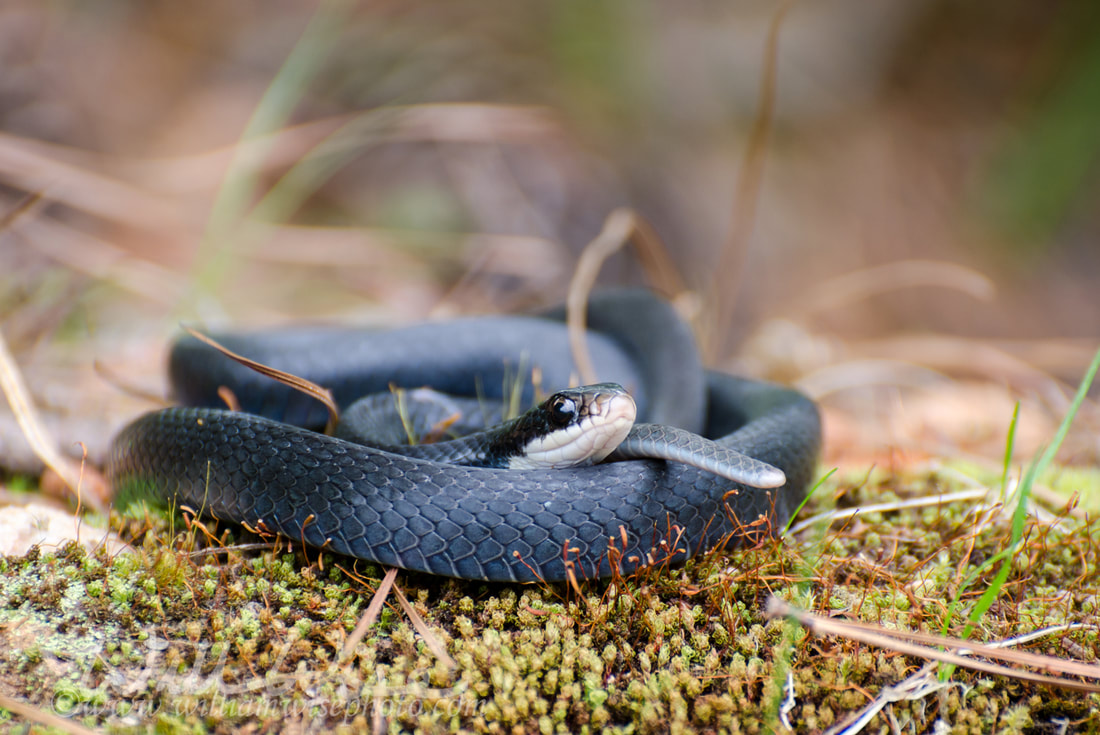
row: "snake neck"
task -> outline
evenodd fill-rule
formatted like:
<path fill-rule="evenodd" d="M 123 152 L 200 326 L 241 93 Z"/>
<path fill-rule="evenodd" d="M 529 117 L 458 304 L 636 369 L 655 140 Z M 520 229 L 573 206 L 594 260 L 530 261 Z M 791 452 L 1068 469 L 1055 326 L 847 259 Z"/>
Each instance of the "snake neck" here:
<path fill-rule="evenodd" d="M 488 430 L 456 439 L 441 442 L 401 447 L 398 451 L 403 455 L 426 460 L 460 465 L 504 469 L 513 469 L 513 463 L 518 463 L 525 455 L 528 444 L 544 434 L 550 429 L 545 418 L 525 414 Z"/>
<path fill-rule="evenodd" d="M 498 450 L 495 446 L 495 437 L 485 432 L 466 437 L 435 443 L 405 446 L 400 447 L 399 453 L 409 457 L 456 465 L 508 469 L 512 454 Z"/>

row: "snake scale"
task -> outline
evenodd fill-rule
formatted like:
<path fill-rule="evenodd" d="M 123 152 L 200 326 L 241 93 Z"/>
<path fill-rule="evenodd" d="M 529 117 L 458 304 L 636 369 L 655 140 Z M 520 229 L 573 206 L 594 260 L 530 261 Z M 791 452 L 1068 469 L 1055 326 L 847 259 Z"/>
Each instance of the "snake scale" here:
<path fill-rule="evenodd" d="M 820 445 L 820 419 L 814 403 L 796 390 L 704 369 L 690 330 L 667 303 L 644 290 L 598 294 L 589 302 L 586 339 L 600 380 L 622 383 L 636 398 L 640 420 L 683 427 L 783 470 L 788 484 L 772 490 L 748 488 L 687 465 L 659 460 L 629 460 L 568 469 L 506 470 L 456 466 L 402 456 L 316 433 L 327 415 L 317 402 L 242 367 L 188 337 L 173 347 L 168 371 L 177 399 L 186 406 L 148 413 L 127 426 L 114 440 L 107 470 L 118 495 L 184 504 L 214 517 L 261 528 L 335 552 L 399 568 L 465 579 L 522 582 L 607 577 L 615 564 L 624 573 L 658 562 L 676 563 L 725 541 L 740 542 L 782 526 L 798 507 L 812 478 Z M 217 337 L 232 350 L 329 387 L 342 407 L 369 393 L 423 386 L 489 401 L 517 399 L 526 407 L 537 394 L 566 386 L 576 376 L 562 311 L 537 316 L 467 318 L 388 330 L 315 329 Z M 230 386 L 245 410 L 235 413 L 218 408 L 217 387 Z"/>

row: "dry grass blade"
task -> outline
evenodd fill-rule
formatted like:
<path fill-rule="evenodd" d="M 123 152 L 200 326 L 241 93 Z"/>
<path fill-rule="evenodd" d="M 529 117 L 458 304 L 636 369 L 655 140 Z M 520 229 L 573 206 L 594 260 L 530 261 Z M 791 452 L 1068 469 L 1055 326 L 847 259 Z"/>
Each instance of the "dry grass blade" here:
<path fill-rule="evenodd" d="M 326 427 L 326 433 L 332 433 L 339 419 L 339 410 L 330 391 L 310 381 L 239 355 L 221 345 L 217 341 L 185 325 L 184 329 L 193 337 L 217 350 L 226 356 L 259 373 L 276 380 L 308 395 L 323 403 L 329 411 L 329 422 Z"/>
<path fill-rule="evenodd" d="M 904 335 L 866 340 L 850 340 L 847 349 L 868 359 L 881 359 L 922 365 L 928 368 L 958 375 L 976 375 L 992 380 L 1024 386 L 1041 394 L 1046 401 L 1064 411 L 1067 403 L 1059 385 L 1051 376 L 1031 363 L 1003 349 L 996 341 L 946 335 L 928 334 L 924 335 Z M 1087 365 L 1094 348 L 1082 362 Z"/>
<path fill-rule="evenodd" d="M 566 305 L 567 309 L 567 323 L 573 358 L 579 372 L 581 383 L 588 384 L 596 382 L 597 378 L 585 340 L 587 303 L 600 269 L 605 260 L 620 249 L 629 239 L 635 228 L 635 219 L 632 210 L 621 208 L 613 211 L 609 214 L 600 233 L 586 246 L 579 259 L 569 287 Z"/>
<path fill-rule="evenodd" d="M 927 664 L 899 684 L 884 687 L 876 698 L 864 707 L 833 727 L 826 731 L 826 735 L 855 735 L 863 730 L 873 717 L 888 705 L 900 701 L 921 699 L 950 686 L 958 686 L 952 682 L 941 680 L 936 674 L 939 665 L 934 661 Z M 1054 633 L 1091 627 L 1080 624 L 1068 624 L 1044 629 L 1014 638 L 999 641 L 986 647 L 999 649 L 1009 646 L 1017 645 Z"/>
<path fill-rule="evenodd" d="M 687 287 L 673 258 L 652 225 L 643 217 L 634 212 L 633 221 L 633 238 L 634 250 L 653 288 L 672 300 L 688 291 Z"/>
<path fill-rule="evenodd" d="M 6 396 L 18 424 L 36 456 L 63 481 L 75 497 L 79 506 L 85 498 L 82 491 L 85 479 L 96 484 L 86 498 L 97 511 L 106 510 L 101 498 L 106 496 L 106 481 L 94 474 L 92 470 L 62 454 L 54 440 L 40 419 L 29 393 L 27 386 L 1 332 L 0 335 L 0 388 Z"/>
<path fill-rule="evenodd" d="M 855 735 L 863 730 L 873 717 L 890 704 L 901 701 L 919 699 L 953 685 L 949 682 L 940 681 L 935 674 L 937 664 L 931 661 L 899 684 L 884 687 L 878 696 L 864 707 L 832 728 L 826 731 L 826 735 Z"/>
<path fill-rule="evenodd" d="M 402 608 L 418 633 L 435 656 L 450 669 L 456 669 L 458 664 L 446 651 L 444 644 L 427 625 L 423 619 L 416 611 L 398 586 L 394 585 L 393 590 Z"/>
<path fill-rule="evenodd" d="M 0 233 L 11 227 L 17 220 L 35 210 L 44 198 L 43 192 L 35 192 L 26 195 L 9 211 L 0 218 Z"/>
<path fill-rule="evenodd" d="M 864 300 L 877 294 L 905 288 L 922 287 L 946 288 L 967 294 L 977 300 L 988 301 L 994 297 L 995 289 L 993 282 L 986 276 L 970 268 L 949 262 L 924 260 L 906 260 L 862 269 L 825 281 L 814 287 L 800 305 L 801 313 L 810 313 L 839 307 Z"/>
<path fill-rule="evenodd" d="M 166 221 L 183 218 L 199 219 L 199 209 L 193 215 L 185 207 L 218 188 L 233 158 L 253 171 L 273 171 L 294 165 L 321 141 L 356 119 L 357 114 L 344 114 L 289 126 L 230 145 L 182 156 L 146 159 L 109 156 L 0 132 L 0 169 L 14 185 L 32 190 L 45 181 L 51 188 L 51 198 L 97 217 L 161 231 Z M 390 142 L 526 143 L 553 140 L 563 136 L 559 122 L 544 108 L 534 106 L 448 103 L 395 107 L 399 117 L 383 139 Z M 114 172 L 117 176 L 99 173 L 97 168 Z M 181 200 L 185 209 L 176 209 Z"/>
<path fill-rule="evenodd" d="M 787 13 L 794 4 L 794 0 L 786 0 L 775 12 L 770 25 L 764 51 L 757 114 L 748 138 L 745 156 L 737 179 L 730 233 L 720 254 L 708 298 L 714 321 L 701 344 L 705 361 L 713 361 L 732 323 L 737 299 L 737 281 L 743 270 L 744 261 L 755 222 L 755 213 L 761 188 L 768 135 L 771 131 L 776 101 L 778 56 L 778 36 Z"/>
<path fill-rule="evenodd" d="M 120 392 L 129 396 L 140 398 L 144 401 L 164 407 L 173 405 L 171 401 L 161 395 L 132 384 L 111 366 L 96 358 L 93 362 L 93 368 L 97 376 Z"/>
<path fill-rule="evenodd" d="M 174 203 L 140 187 L 64 162 L 61 148 L 48 146 L 39 142 L 0 132 L 0 170 L 6 180 L 28 191 L 50 189 L 51 198 L 83 211 L 108 220 L 128 223 L 155 231 L 178 218 Z"/>
<path fill-rule="evenodd" d="M 86 727 L 78 723 L 42 709 L 35 707 L 6 695 L 0 694 L 0 707 L 9 711 L 18 716 L 47 727 L 56 728 L 62 732 L 78 735 L 97 735 L 98 731 Z"/>
<path fill-rule="evenodd" d="M 794 535 L 821 522 L 831 523 L 869 513 L 890 512 L 899 510 L 940 505 L 981 499 L 991 494 L 991 490 L 984 488 L 974 488 L 946 494 L 927 496 L 905 500 L 867 505 L 844 509 L 833 510 L 815 515 L 797 523 L 787 530 L 786 535 Z"/>
<path fill-rule="evenodd" d="M 34 246 L 35 251 L 64 265 L 74 271 L 99 279 L 109 281 L 155 304 L 173 305 L 185 290 L 185 281 L 181 275 L 151 261 L 138 259 L 114 243 L 46 217 L 19 223 L 20 234 Z M 173 239 L 172 231 L 167 229 L 157 237 Z"/>
<path fill-rule="evenodd" d="M 1006 650 L 1003 645 L 983 644 L 961 639 L 955 639 L 923 633 L 879 627 L 858 622 L 846 621 L 842 625 L 855 629 L 896 639 L 932 646 L 941 646 L 953 649 L 960 653 L 976 655 L 1032 667 L 1040 670 L 1100 680 L 1100 665 L 1091 664 L 1021 651 Z M 1056 628 L 1045 629 L 1041 633 L 1046 634 L 1067 629 L 1064 625 Z M 1010 640 L 1013 644 L 1022 642 L 1034 636 L 1022 636 Z"/>
<path fill-rule="evenodd" d="M 252 543 L 245 543 L 226 546 L 212 546 L 205 548 L 186 552 L 185 556 L 189 558 L 200 558 L 206 556 L 226 555 L 232 553 L 245 553 L 255 551 L 268 551 L 277 548 L 277 544 L 273 542 L 256 542 Z M 212 538 L 207 531 L 208 538 Z M 213 539 L 216 543 L 219 540 Z"/>
<path fill-rule="evenodd" d="M 1010 660 L 1044 670 L 1096 679 L 1100 680 L 1100 666 L 1079 663 L 1053 657 L 1017 652 L 1007 652 L 993 647 L 958 639 L 922 634 L 900 632 L 863 624 L 837 621 L 817 616 L 795 608 L 785 601 L 775 596 L 768 599 L 765 614 L 770 618 L 788 617 L 817 635 L 832 635 L 858 641 L 904 654 L 955 665 L 993 675 L 1003 676 L 1035 684 L 1100 694 L 1100 685 L 1059 676 L 1052 676 L 973 659 L 967 654 L 976 654 L 1001 660 Z M 898 635 L 930 644 L 920 645 L 899 639 Z M 938 650 L 930 645 L 939 646 L 950 650 Z"/>
<path fill-rule="evenodd" d="M 383 578 L 367 609 L 361 617 L 356 627 L 346 641 L 340 653 L 339 660 L 345 662 L 349 660 L 351 655 L 370 627 L 377 619 L 392 587 L 397 574 L 397 568 L 390 568 Z"/>

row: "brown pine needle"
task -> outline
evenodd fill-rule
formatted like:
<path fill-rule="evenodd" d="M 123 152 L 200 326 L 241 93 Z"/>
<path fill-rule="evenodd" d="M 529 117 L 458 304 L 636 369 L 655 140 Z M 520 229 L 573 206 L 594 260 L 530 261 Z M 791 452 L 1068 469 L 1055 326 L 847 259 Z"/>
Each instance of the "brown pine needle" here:
<path fill-rule="evenodd" d="M 914 259 L 873 266 L 849 272 L 822 282 L 810 288 L 807 296 L 802 299 L 796 310 L 800 316 L 813 315 L 823 311 L 839 308 L 863 301 L 873 296 L 906 288 L 923 287 L 944 288 L 968 295 L 978 301 L 991 301 L 995 295 L 995 286 L 990 278 L 976 270 L 952 262 Z"/>
<path fill-rule="evenodd" d="M 652 225 L 643 217 L 633 212 L 633 236 L 631 240 L 639 261 L 649 281 L 658 292 L 671 299 L 675 299 L 689 290 L 670 252 Z"/>
<path fill-rule="evenodd" d="M 0 232 L 7 230 L 19 220 L 26 215 L 37 209 L 44 199 L 43 191 L 28 193 L 11 209 L 5 213 L 0 219 Z"/>
<path fill-rule="evenodd" d="M 957 651 L 1032 667 L 1044 671 L 1100 680 L 1100 665 L 1090 664 L 1022 651 L 1010 650 L 999 646 L 911 631 L 886 628 L 853 621 L 844 621 L 843 625 L 873 634 L 879 634 L 892 638 L 932 646 L 940 646 L 957 649 Z"/>
<path fill-rule="evenodd" d="M 398 586 L 394 584 L 393 590 L 401 606 L 415 629 L 435 656 L 450 669 L 456 669 L 458 664 L 446 651 L 443 641 L 429 628 L 423 619 L 416 611 Z"/>
<path fill-rule="evenodd" d="M 716 359 L 733 321 L 738 294 L 738 282 L 744 275 L 744 265 L 755 224 L 755 214 L 762 185 L 768 138 L 772 128 L 777 95 L 779 33 L 787 13 L 794 4 L 794 0 L 787 0 L 774 11 L 765 46 L 756 116 L 749 134 L 744 158 L 737 178 L 730 231 L 718 258 L 708 296 L 709 305 L 714 319 L 701 345 L 705 361 Z"/>
<path fill-rule="evenodd" d="M 397 574 L 397 568 L 389 568 L 385 575 L 366 610 L 353 631 L 346 641 L 342 649 L 338 660 L 342 662 L 348 661 L 357 646 L 371 626 L 376 622 L 392 587 Z"/>
<path fill-rule="evenodd" d="M 796 608 L 780 598 L 773 596 L 767 602 L 765 613 L 769 618 L 788 617 L 817 635 L 832 635 L 884 648 L 899 653 L 956 665 L 989 674 L 1013 678 L 1031 683 L 1092 693 L 1100 693 L 1100 685 L 1060 676 L 1053 676 L 991 663 L 971 658 L 970 654 L 1011 661 L 1039 669 L 1100 680 L 1100 666 L 1016 651 L 1006 651 L 995 647 L 958 639 L 886 629 L 876 626 L 824 618 Z M 916 641 L 929 645 L 921 645 L 907 641 Z M 949 650 L 940 650 L 929 646 L 937 646 Z"/>
<path fill-rule="evenodd" d="M 311 381 L 277 369 L 242 356 L 223 346 L 213 339 L 192 328 L 184 326 L 185 331 L 195 338 L 241 364 L 261 374 L 274 379 L 306 394 L 323 403 L 329 411 L 329 421 L 326 427 L 326 433 L 331 434 L 339 420 L 339 410 L 335 403 L 331 391 Z"/>
<path fill-rule="evenodd" d="M 172 406 L 172 402 L 163 396 L 152 391 L 144 389 L 130 382 L 125 378 L 112 366 L 96 358 L 93 362 L 93 369 L 97 376 L 117 390 L 128 396 L 134 397 L 164 407 Z"/>
<path fill-rule="evenodd" d="M 603 262 L 622 247 L 630 238 L 635 228 L 634 215 L 630 209 L 619 208 L 609 214 L 600 233 L 585 247 L 578 261 L 568 291 L 566 306 L 570 344 L 574 360 L 580 375 L 581 384 L 595 383 L 597 378 L 585 338 L 587 305 L 589 297 Z"/>
<path fill-rule="evenodd" d="M 98 735 L 97 731 L 86 727 L 74 721 L 6 695 L 0 693 L 0 707 L 9 711 L 15 715 L 47 727 L 56 728 L 62 732 L 69 733 L 73 735 Z"/>

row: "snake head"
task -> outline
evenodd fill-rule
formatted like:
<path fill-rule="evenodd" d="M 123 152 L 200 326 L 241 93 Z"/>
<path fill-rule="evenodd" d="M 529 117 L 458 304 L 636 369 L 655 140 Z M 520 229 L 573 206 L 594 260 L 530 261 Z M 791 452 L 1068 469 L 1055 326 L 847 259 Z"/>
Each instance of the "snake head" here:
<path fill-rule="evenodd" d="M 600 383 L 556 392 L 540 404 L 515 420 L 510 428 L 511 446 L 508 467 L 514 469 L 559 468 L 597 464 L 607 457 L 624 439 L 634 423 L 637 411 L 634 399 L 621 385 L 614 383 Z"/>

